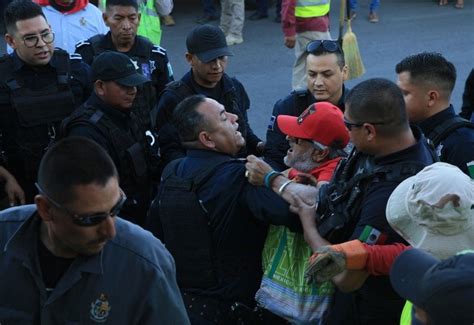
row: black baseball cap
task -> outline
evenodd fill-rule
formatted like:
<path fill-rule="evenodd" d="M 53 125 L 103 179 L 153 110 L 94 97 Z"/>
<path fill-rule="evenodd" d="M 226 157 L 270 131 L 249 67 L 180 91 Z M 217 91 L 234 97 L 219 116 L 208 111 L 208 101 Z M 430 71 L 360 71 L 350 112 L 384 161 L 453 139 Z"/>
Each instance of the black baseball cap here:
<path fill-rule="evenodd" d="M 127 55 L 117 52 L 109 51 L 103 53 L 96 57 L 91 66 L 93 81 L 99 80 L 106 81 L 114 81 L 123 86 L 134 87 L 150 81 L 144 76 L 137 71 L 135 65 Z"/>
<path fill-rule="evenodd" d="M 205 24 L 195 28 L 187 35 L 186 41 L 187 51 L 192 54 L 196 55 L 201 61 L 206 63 L 222 56 L 233 56 L 233 52 L 230 51 L 227 45 L 224 33 L 221 29 L 215 26 Z"/>
<path fill-rule="evenodd" d="M 426 312 L 434 324 L 474 324 L 474 251 L 462 252 L 445 260 L 441 260 L 420 249 L 410 249 L 399 255 L 392 266 L 390 274 L 391 283 L 396 292 Z"/>

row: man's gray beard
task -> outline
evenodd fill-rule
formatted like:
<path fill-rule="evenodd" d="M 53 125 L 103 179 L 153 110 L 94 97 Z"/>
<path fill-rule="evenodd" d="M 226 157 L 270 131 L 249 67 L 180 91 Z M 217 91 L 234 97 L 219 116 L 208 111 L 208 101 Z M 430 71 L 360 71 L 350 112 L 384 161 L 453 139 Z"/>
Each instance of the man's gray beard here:
<path fill-rule="evenodd" d="M 284 158 L 284 162 L 287 166 L 295 169 L 299 171 L 304 173 L 308 173 L 312 171 L 314 169 L 319 166 L 319 163 L 313 161 L 311 157 L 313 152 L 308 151 L 298 157 L 294 157 L 292 161 L 291 160 L 290 162 L 287 154 Z"/>

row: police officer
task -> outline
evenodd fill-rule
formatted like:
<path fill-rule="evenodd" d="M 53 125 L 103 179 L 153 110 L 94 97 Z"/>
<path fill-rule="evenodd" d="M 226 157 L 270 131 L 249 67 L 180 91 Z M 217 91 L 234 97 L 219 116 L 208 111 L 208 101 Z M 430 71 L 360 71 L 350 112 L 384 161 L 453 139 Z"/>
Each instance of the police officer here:
<path fill-rule="evenodd" d="M 120 178 L 120 185 L 128 197 L 123 210 L 121 216 L 137 224 L 141 225 L 151 202 L 153 167 L 155 157 L 152 153 L 139 121 L 131 110 L 137 91 L 137 87 L 148 81 L 144 76 L 136 71 L 134 64 L 128 56 L 117 52 L 104 52 L 96 58 L 92 66 L 92 74 L 94 82 L 94 92 L 86 102 L 68 118 L 64 120 L 61 130 L 63 136 L 72 135 L 83 136 L 92 139 L 104 147 L 111 156 L 118 170 Z"/>
<path fill-rule="evenodd" d="M 239 155 L 245 157 L 247 153 L 261 155 L 263 150 L 263 143 L 253 132 L 248 122 L 247 114 L 250 104 L 249 98 L 242 84 L 235 78 L 231 78 L 225 73 L 228 57 L 234 55 L 228 48 L 224 34 L 219 27 L 208 25 L 204 25 L 191 30 L 186 39 L 187 52 L 186 59 L 191 67 L 191 71 L 185 74 L 180 80 L 168 85 L 161 97 L 156 110 L 156 126 L 160 135 L 159 140 L 161 156 L 164 164 L 176 158 L 184 156 L 184 150 L 180 143 L 176 129 L 170 123 L 173 112 L 176 106 L 187 97 L 197 94 L 201 94 L 217 101 L 225 106 L 226 110 L 238 116 L 240 121 L 239 129 L 246 141 L 246 146 L 241 150 Z"/>
<path fill-rule="evenodd" d="M 406 57 L 395 67 L 398 75 L 398 85 L 403 92 L 409 118 L 411 123 L 417 123 L 427 137 L 433 141 L 441 161 L 449 163 L 456 166 L 469 176 L 468 164 L 474 160 L 474 124 L 458 116 L 450 102 L 450 97 L 456 81 L 456 70 L 453 64 L 445 59 L 441 54 L 425 52 Z"/>
<path fill-rule="evenodd" d="M 326 40 L 318 41 L 320 40 L 309 43 L 306 49 L 308 54 L 306 60 L 307 89 L 303 90 L 294 91 L 286 97 L 278 101 L 274 106 L 266 137 L 265 154 L 264 152 L 265 159 L 275 170 L 283 170 L 287 168 L 283 161 L 289 146 L 284 134 L 280 130 L 277 125 L 276 120 L 279 115 L 284 115 L 299 116 L 308 106 L 317 101 L 327 101 L 337 106 L 344 112 L 344 98 L 348 91 L 344 86 L 343 82 L 347 79 L 348 68 L 345 64 L 344 55 L 337 41 Z"/>
<path fill-rule="evenodd" d="M 159 192 L 149 212 L 149 229 L 163 240 L 175 259 L 177 268 L 177 278 L 192 324 L 279 324 L 274 321 L 257 320 L 260 316 L 253 312 L 255 305 L 254 297 L 261 280 L 262 251 L 268 223 L 283 224 L 295 229 L 298 225 L 298 217 L 289 214 L 288 206 L 277 194 L 262 186 L 252 186 L 246 181 L 244 161 L 232 159 L 246 143 L 238 128 L 238 116 L 229 112 L 215 100 L 199 95 L 193 95 L 183 100 L 175 109 L 174 121 L 182 142 L 187 148 L 186 157 L 172 162 L 165 167 Z"/>
<path fill-rule="evenodd" d="M 111 51 L 122 52 L 131 58 L 139 72 L 152 82 L 144 85 L 139 88 L 137 96 L 133 106 L 134 111 L 146 130 L 150 130 L 150 112 L 156 104 L 157 97 L 169 82 L 173 80 L 173 72 L 166 53 L 165 49 L 152 43 L 147 38 L 137 35 L 137 30 L 140 23 L 141 15 L 138 10 L 138 6 L 136 0 L 107 0 L 106 10 L 103 16 L 106 25 L 110 28 L 110 32 L 105 35 L 97 35 L 87 40 L 79 42 L 76 46 L 76 52 L 82 55 L 84 62 L 91 64 L 96 56 L 106 51 Z"/>
<path fill-rule="evenodd" d="M 65 51 L 54 49 L 54 34 L 45 18 L 40 6 L 28 0 L 16 0 L 9 4 L 5 11 L 6 41 L 15 52 L 0 58 L 0 119 L 1 145 L 6 167 L 15 177 L 25 193 L 27 202 L 31 203 L 36 192 L 34 185 L 40 160 L 44 152 L 55 139 L 61 121 L 86 100 L 90 93 L 89 67 L 82 62 L 79 54 L 70 55 Z"/>
<path fill-rule="evenodd" d="M 406 243 L 388 224 L 386 216 L 386 205 L 391 194 L 400 183 L 434 161 L 435 154 L 428 145 L 423 135 L 417 127 L 410 127 L 402 94 L 393 82 L 383 79 L 370 79 L 355 86 L 347 96 L 344 120 L 355 148 L 347 161 L 339 165 L 331 182 L 320 187 L 318 199 L 312 207 L 302 201 L 295 200 L 295 207 L 299 212 L 305 233 L 305 238 L 314 251 L 324 245 L 357 239 L 368 244 Z M 364 276 L 356 271 L 350 271 L 332 280 L 341 290 L 352 294 L 336 292 L 333 307 L 325 324 L 399 324 L 400 314 L 404 302 L 394 292 L 387 277 Z M 278 177 L 272 185 L 278 187 Z"/>

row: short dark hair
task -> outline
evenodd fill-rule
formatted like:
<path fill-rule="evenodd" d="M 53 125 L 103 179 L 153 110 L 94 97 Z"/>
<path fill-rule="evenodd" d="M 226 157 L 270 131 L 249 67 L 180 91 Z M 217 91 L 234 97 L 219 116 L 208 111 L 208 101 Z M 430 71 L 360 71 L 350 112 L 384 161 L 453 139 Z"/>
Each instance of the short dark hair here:
<path fill-rule="evenodd" d="M 17 30 L 16 26 L 16 22 L 33 18 L 40 16 L 46 18 L 41 8 L 41 6 L 31 0 L 13 0 L 6 8 L 4 14 L 4 22 L 6 30 L 9 34 L 13 34 Z"/>
<path fill-rule="evenodd" d="M 117 6 L 134 7 L 138 12 L 138 4 L 136 0 L 107 0 L 106 3 L 106 8 L 108 8 L 113 6 Z"/>
<path fill-rule="evenodd" d="M 308 53 L 308 57 L 309 55 L 320 56 L 334 54 L 337 58 L 337 62 L 338 66 L 342 69 L 346 65 L 345 60 L 344 54 L 342 48 L 341 49 L 334 52 L 330 52 L 324 49 L 323 46 L 320 46 L 319 48 L 312 52 Z"/>
<path fill-rule="evenodd" d="M 354 123 L 373 123 L 381 135 L 392 136 L 399 134 L 409 128 L 409 124 L 404 100 L 402 92 L 396 84 L 390 80 L 379 78 L 374 78 L 362 82 L 355 86 L 348 94 L 345 99 L 345 103 L 349 106 L 350 116 Z"/>
<path fill-rule="evenodd" d="M 178 131 L 180 139 L 182 143 L 196 141 L 200 132 L 206 129 L 205 126 L 205 119 L 203 115 L 196 110 L 206 99 L 206 97 L 202 95 L 194 95 L 189 97 L 188 97 L 178 104 L 173 113 L 173 117 L 172 122 Z"/>
<path fill-rule="evenodd" d="M 453 89 L 454 89 L 456 78 L 456 70 L 454 65 L 443 57 L 442 54 L 433 52 L 423 52 L 418 54 L 412 55 L 405 58 L 397 64 L 395 69 L 397 74 L 404 72 L 410 72 L 410 82 L 414 84 L 430 85 L 434 86 L 443 93 L 444 97 L 449 98 Z"/>
<path fill-rule="evenodd" d="M 38 173 L 38 183 L 51 198 L 63 204 L 71 203 L 75 198 L 73 187 L 79 185 L 97 184 L 105 186 L 110 179 L 118 176 L 117 170 L 112 160 L 106 151 L 99 145 L 90 139 L 83 137 L 72 136 L 57 142 L 46 152 L 41 161 Z"/>

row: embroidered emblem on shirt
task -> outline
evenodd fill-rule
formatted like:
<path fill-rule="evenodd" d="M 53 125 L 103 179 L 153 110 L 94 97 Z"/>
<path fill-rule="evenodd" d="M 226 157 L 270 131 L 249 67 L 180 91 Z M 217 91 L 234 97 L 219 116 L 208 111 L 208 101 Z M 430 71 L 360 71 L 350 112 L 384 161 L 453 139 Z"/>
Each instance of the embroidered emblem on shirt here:
<path fill-rule="evenodd" d="M 156 68 L 156 64 L 154 60 L 149 60 L 150 70 L 150 74 L 154 73 L 153 72 Z"/>
<path fill-rule="evenodd" d="M 142 63 L 141 66 L 141 70 L 143 75 L 149 79 L 151 79 L 151 73 L 150 69 L 151 71 L 149 64 L 145 63 Z"/>
<path fill-rule="evenodd" d="M 379 245 L 384 244 L 387 239 L 387 235 L 386 234 L 381 232 L 377 229 L 368 225 L 366 225 L 363 230 L 359 238 L 359 240 L 366 243 L 370 245 L 374 245 L 378 244 Z"/>
<path fill-rule="evenodd" d="M 131 61 L 133 64 L 136 70 L 139 70 L 138 61 L 132 60 L 131 58 Z"/>
<path fill-rule="evenodd" d="M 86 17 L 81 17 L 80 21 L 80 25 L 83 26 L 85 26 L 87 23 L 86 19 L 84 18 Z"/>
<path fill-rule="evenodd" d="M 90 319 L 98 323 L 103 323 L 107 321 L 111 307 L 108 300 L 106 295 L 102 293 L 98 299 L 91 303 L 90 315 Z"/>

